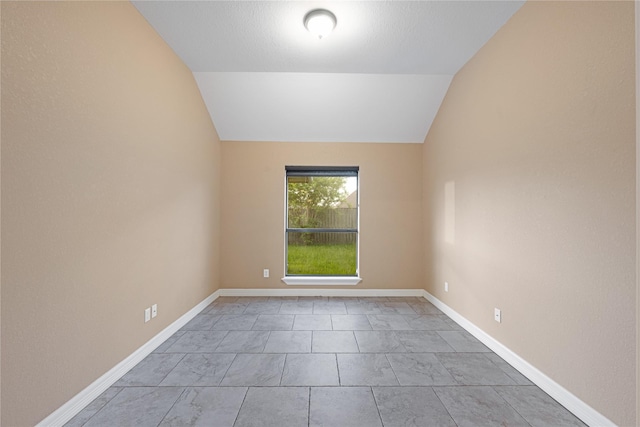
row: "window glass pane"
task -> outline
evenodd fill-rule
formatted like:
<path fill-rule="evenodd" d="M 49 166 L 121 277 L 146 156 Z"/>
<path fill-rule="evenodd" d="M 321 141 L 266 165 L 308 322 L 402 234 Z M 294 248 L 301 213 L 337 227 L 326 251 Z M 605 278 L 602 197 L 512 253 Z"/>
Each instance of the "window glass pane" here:
<path fill-rule="evenodd" d="M 327 275 L 356 276 L 356 271 L 357 249 L 356 250 L 357 236 L 355 232 L 297 232 L 289 231 L 288 235 L 287 258 L 287 275 Z"/>
<path fill-rule="evenodd" d="M 357 177 L 315 176 L 288 176 L 287 181 L 288 215 L 288 228 L 316 228 L 357 229 Z"/>

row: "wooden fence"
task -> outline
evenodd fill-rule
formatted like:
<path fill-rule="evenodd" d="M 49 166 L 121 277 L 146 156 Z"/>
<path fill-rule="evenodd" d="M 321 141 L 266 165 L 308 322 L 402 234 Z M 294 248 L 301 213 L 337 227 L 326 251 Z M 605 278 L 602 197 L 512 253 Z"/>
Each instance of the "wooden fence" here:
<path fill-rule="evenodd" d="M 357 208 L 308 209 L 304 208 L 298 209 L 290 208 L 289 213 L 289 228 L 310 228 L 353 229 L 357 229 Z M 319 233 L 309 232 L 290 232 L 288 238 L 291 245 L 324 245 L 347 244 L 355 244 L 356 240 L 356 232 L 323 232 Z"/>

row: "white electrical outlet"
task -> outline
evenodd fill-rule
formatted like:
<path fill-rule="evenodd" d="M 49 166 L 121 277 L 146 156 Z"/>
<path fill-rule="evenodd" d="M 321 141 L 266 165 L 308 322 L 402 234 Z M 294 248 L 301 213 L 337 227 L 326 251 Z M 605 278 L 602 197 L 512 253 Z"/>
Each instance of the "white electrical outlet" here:
<path fill-rule="evenodd" d="M 445 282 L 444 284 L 444 288 L 445 292 L 448 292 L 449 290 L 449 286 L 448 282 Z"/>
<path fill-rule="evenodd" d="M 494 311 L 494 318 L 496 322 L 501 323 L 501 310 L 497 308 L 495 308 Z"/>
<path fill-rule="evenodd" d="M 153 304 L 151 308 L 151 317 L 154 318 L 157 316 L 157 304 Z"/>
<path fill-rule="evenodd" d="M 149 321 L 151 318 L 151 308 L 146 308 L 144 311 L 144 319 L 145 323 Z"/>
<path fill-rule="evenodd" d="M 263 276 L 264 278 L 268 278 L 269 276 L 269 269 L 264 269 L 263 272 Z"/>

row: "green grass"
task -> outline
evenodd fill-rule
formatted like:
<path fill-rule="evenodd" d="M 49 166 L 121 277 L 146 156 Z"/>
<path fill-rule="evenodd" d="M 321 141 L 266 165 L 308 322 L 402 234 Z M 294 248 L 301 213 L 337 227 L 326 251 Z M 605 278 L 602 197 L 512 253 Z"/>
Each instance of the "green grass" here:
<path fill-rule="evenodd" d="M 287 274 L 294 275 L 337 275 L 352 276 L 356 275 L 356 249 L 355 244 L 346 244 L 344 245 L 289 245 L 288 250 L 288 270 Z"/>

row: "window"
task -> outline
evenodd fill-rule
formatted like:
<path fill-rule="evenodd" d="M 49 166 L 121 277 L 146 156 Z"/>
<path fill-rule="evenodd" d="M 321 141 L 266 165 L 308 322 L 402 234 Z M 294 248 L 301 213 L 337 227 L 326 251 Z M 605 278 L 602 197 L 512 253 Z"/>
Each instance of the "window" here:
<path fill-rule="evenodd" d="M 358 167 L 314 167 L 286 166 L 286 228 L 285 232 L 286 252 L 286 277 L 337 277 L 358 277 Z M 288 284 L 311 284 L 309 283 L 291 283 L 285 279 Z"/>

